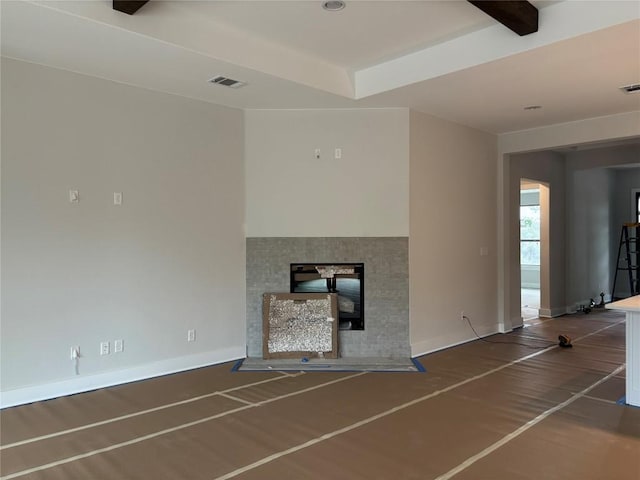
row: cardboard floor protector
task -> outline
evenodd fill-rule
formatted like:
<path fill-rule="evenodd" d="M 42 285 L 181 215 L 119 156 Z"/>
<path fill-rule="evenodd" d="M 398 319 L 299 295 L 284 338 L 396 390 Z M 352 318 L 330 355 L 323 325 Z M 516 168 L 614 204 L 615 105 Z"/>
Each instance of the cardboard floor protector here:
<path fill-rule="evenodd" d="M 12 443 L 26 439 L 84 425 L 165 405 L 195 397 L 271 378 L 282 377 L 279 372 L 263 373 L 247 372 L 243 379 L 228 373 L 234 363 L 225 363 L 117 386 L 6 409 L 0 411 L 0 425 L 2 429 L 0 440 L 1 445 Z"/>
<path fill-rule="evenodd" d="M 456 480 L 475 480 L 481 478 L 506 478 L 520 480 L 537 480 L 541 478 L 552 480 L 576 479 L 595 480 L 605 479 L 628 480 L 637 480 L 640 476 L 640 409 L 624 408 L 587 398 L 583 398 L 544 421 L 489 456 L 484 458 L 456 476 Z M 500 460 L 509 457 L 508 463 Z"/>
<path fill-rule="evenodd" d="M 250 479 L 436 479 L 584 388 L 604 378 L 624 361 L 624 324 L 615 325 L 625 317 L 597 310 L 589 315 L 566 316 L 536 325 L 536 336 L 553 340 L 562 331 L 576 338 L 589 335 L 569 349 L 536 350 L 520 345 L 476 341 L 419 358 L 429 373 L 422 375 L 399 373 L 309 373 L 288 375 L 272 372 L 231 372 L 231 364 L 217 366 L 0 411 L 1 444 L 62 430 L 220 391 L 226 393 L 71 433 L 0 450 L 0 478 L 36 480 L 79 479 L 101 480 Z M 618 395 L 625 379 L 623 370 L 572 403 L 551 415 L 454 476 L 458 479 L 638 479 L 640 456 L 640 410 L 606 401 Z M 495 339 L 539 345 L 543 342 L 517 333 L 494 336 Z"/>

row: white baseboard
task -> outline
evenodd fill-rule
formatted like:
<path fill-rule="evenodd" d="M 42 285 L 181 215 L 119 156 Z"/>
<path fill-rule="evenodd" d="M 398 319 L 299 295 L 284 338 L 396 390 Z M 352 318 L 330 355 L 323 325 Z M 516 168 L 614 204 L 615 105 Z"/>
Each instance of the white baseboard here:
<path fill-rule="evenodd" d="M 511 330 L 507 330 L 512 331 L 513 329 L 522 328 L 524 324 L 524 320 L 522 316 L 518 316 L 511 319 Z M 501 329 L 501 333 L 507 333 L 507 331 L 503 331 Z"/>
<path fill-rule="evenodd" d="M 0 392 L 0 408 L 4 408 L 93 390 L 174 373 L 235 360 L 245 357 L 245 345 L 213 351 L 173 358 L 126 369 L 113 371 L 82 377 L 77 377 L 51 383 L 36 385 Z"/>
<path fill-rule="evenodd" d="M 554 318 L 570 313 L 572 313 L 576 310 L 572 310 L 568 307 L 555 307 L 550 309 L 542 308 L 539 309 L 539 317 L 544 318 Z"/>
<path fill-rule="evenodd" d="M 454 335 L 442 336 L 435 339 L 411 343 L 411 356 L 414 358 L 448 348 L 460 345 L 478 339 L 472 332 L 470 336 L 461 338 L 461 335 Z M 499 333 L 497 324 L 489 331 L 486 326 L 484 329 L 476 327 L 481 338 Z"/>

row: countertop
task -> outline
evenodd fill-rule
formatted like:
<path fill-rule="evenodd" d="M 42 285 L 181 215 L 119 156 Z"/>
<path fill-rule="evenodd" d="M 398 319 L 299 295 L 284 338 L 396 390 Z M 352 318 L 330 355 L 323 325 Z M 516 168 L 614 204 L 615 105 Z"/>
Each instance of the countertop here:
<path fill-rule="evenodd" d="M 605 308 L 609 309 L 626 311 L 633 312 L 640 312 L 640 295 L 636 295 L 625 299 L 610 303 L 605 305 Z"/>

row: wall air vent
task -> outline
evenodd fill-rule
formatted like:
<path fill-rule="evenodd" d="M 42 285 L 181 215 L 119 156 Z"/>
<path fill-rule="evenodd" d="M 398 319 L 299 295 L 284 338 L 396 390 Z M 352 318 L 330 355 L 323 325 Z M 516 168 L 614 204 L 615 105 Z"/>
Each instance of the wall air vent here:
<path fill-rule="evenodd" d="M 636 84 L 634 84 L 621 87 L 620 88 L 623 92 L 628 93 L 636 93 L 640 92 L 640 83 Z"/>
<path fill-rule="evenodd" d="M 246 85 L 246 82 L 243 82 L 226 77 L 222 76 L 215 76 L 209 80 L 209 83 L 220 85 L 232 88 L 239 88 Z"/>

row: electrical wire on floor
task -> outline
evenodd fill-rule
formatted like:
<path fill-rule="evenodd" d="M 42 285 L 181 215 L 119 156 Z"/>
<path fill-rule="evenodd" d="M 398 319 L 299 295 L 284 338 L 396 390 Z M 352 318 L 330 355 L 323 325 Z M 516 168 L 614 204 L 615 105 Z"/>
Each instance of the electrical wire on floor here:
<path fill-rule="evenodd" d="M 539 346 L 534 346 L 519 342 L 505 341 L 496 341 L 488 340 L 480 336 L 475 329 L 472 324 L 469 318 L 465 315 L 461 316 L 466 320 L 475 335 L 478 339 L 487 343 L 498 344 L 503 344 L 518 345 L 533 349 L 546 349 L 552 346 L 559 345 L 556 343 L 551 343 L 547 345 Z M 541 338 L 540 340 L 545 341 L 550 341 L 545 338 Z"/>

